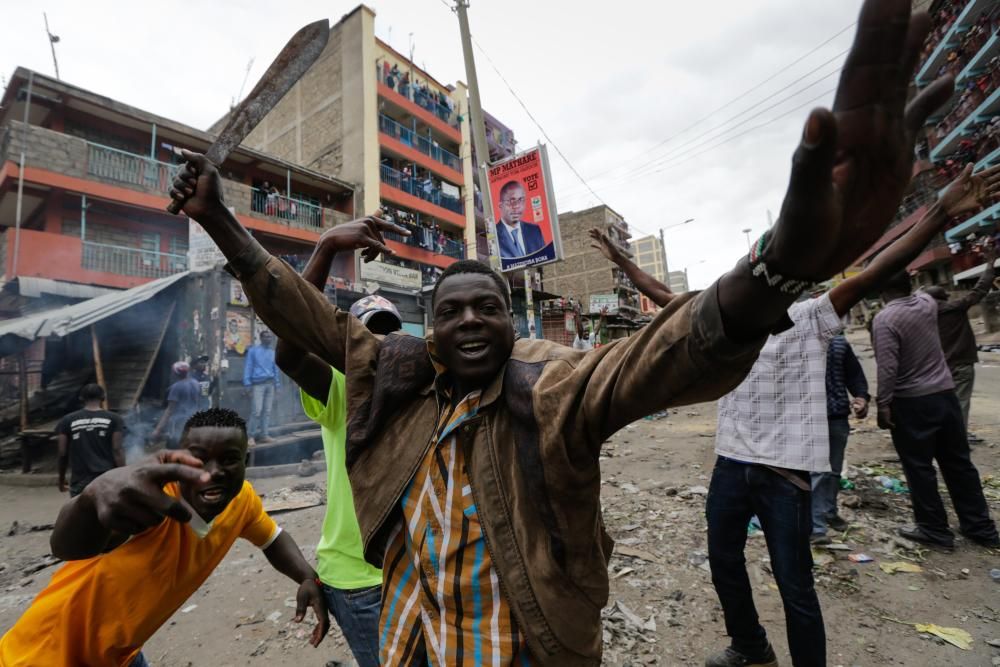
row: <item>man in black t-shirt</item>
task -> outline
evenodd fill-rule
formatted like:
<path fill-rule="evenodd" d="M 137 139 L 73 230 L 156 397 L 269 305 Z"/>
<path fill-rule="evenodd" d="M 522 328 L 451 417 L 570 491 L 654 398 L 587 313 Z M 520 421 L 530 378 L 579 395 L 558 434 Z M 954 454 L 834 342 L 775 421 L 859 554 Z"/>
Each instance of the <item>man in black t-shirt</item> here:
<path fill-rule="evenodd" d="M 58 439 L 59 457 L 59 489 L 64 492 L 68 489 L 71 497 L 78 496 L 91 481 L 108 470 L 125 465 L 123 445 L 123 419 L 116 414 L 103 409 L 101 405 L 105 397 L 105 390 L 99 384 L 86 384 L 81 391 L 80 397 L 84 405 L 82 409 L 66 415 L 59 423 L 56 430 Z M 71 480 L 68 486 L 66 480 L 67 467 L 71 472 Z"/>

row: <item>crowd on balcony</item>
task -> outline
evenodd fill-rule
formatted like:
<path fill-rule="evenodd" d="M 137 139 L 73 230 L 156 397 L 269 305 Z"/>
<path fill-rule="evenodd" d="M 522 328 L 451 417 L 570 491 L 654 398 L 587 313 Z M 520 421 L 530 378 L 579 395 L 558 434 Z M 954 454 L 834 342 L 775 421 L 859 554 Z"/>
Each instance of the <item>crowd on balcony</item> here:
<path fill-rule="evenodd" d="M 970 29 L 961 35 L 960 42 L 956 47 L 949 49 L 945 62 L 936 73 L 935 78 L 949 74 L 954 77 L 958 76 L 972 59 L 976 56 L 1000 25 L 1000 11 L 995 7 L 992 12 L 984 12 Z"/>
<path fill-rule="evenodd" d="M 383 157 L 381 163 L 381 180 L 386 183 L 405 192 L 457 213 L 464 213 L 464 209 L 461 201 L 459 188 L 438 178 L 429 170 L 410 163 L 388 157 Z"/>
<path fill-rule="evenodd" d="M 411 232 L 411 236 L 398 235 L 391 232 L 387 233 L 387 238 L 433 252 L 450 256 L 461 259 L 463 255 L 463 247 L 462 240 L 446 230 L 431 217 L 393 207 L 382 202 L 381 206 L 383 218 L 407 229 Z"/>
<path fill-rule="evenodd" d="M 966 0 L 946 0 L 932 16 L 932 29 L 925 41 L 924 47 L 920 60 L 921 64 L 918 70 L 922 68 L 927 59 L 932 55 L 941 41 L 947 34 L 963 10 Z"/>
<path fill-rule="evenodd" d="M 958 148 L 952 156 L 937 165 L 938 181 L 942 187 L 956 178 L 967 163 L 977 163 L 1000 147 L 1000 116 L 996 116 L 987 121 L 982 121 L 972 126 L 967 134 L 963 136 Z"/>
<path fill-rule="evenodd" d="M 322 208 L 314 204 L 287 196 L 284 191 L 265 180 L 260 185 L 251 188 L 251 210 L 265 215 L 283 220 L 293 221 L 303 224 L 318 227 L 322 226 Z"/>
<path fill-rule="evenodd" d="M 950 135 L 953 130 L 983 103 L 985 99 L 995 91 L 1000 83 L 1000 55 L 990 60 L 983 73 L 965 85 L 952 109 L 934 128 L 928 138 L 930 149 L 934 148 Z"/>
<path fill-rule="evenodd" d="M 397 64 L 390 65 L 387 60 L 382 60 L 377 69 L 379 80 L 391 89 L 432 113 L 445 122 L 456 127 L 462 118 L 455 113 L 455 103 L 449 96 L 440 91 L 433 89 L 425 82 L 420 81 L 408 71 L 401 70 Z"/>

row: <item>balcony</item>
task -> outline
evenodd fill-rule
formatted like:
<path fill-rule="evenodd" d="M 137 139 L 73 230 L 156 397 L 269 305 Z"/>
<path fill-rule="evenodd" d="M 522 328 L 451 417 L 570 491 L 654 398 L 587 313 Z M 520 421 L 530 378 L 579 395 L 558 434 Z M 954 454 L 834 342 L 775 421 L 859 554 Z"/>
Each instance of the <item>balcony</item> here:
<path fill-rule="evenodd" d="M 994 228 L 1000 220 L 1000 204 L 994 204 L 962 223 L 948 230 L 945 235 L 948 242 L 955 242 L 960 241 L 969 234 L 983 231 Z"/>
<path fill-rule="evenodd" d="M 188 256 L 84 241 L 82 245 L 81 269 L 153 280 L 188 270 Z"/>
<path fill-rule="evenodd" d="M 919 85 L 927 85 L 934 79 L 938 70 L 945 62 L 946 57 L 949 52 L 959 41 L 960 36 L 971 27 L 980 16 L 983 10 L 989 9 L 990 0 L 969 0 L 953 23 L 945 29 L 942 37 L 931 53 L 919 68 L 916 80 Z"/>
<path fill-rule="evenodd" d="M 395 203 L 427 214 L 461 228 L 465 227 L 464 208 L 462 200 L 444 194 L 440 188 L 434 186 L 433 181 L 429 178 L 419 180 L 389 166 L 384 164 L 380 168 L 380 177 L 382 184 L 381 193 L 383 197 Z"/>
<path fill-rule="evenodd" d="M 16 160 L 23 144 L 25 148 L 27 180 L 45 186 L 78 192 L 149 209 L 160 210 L 165 206 L 172 179 L 177 166 L 36 126 L 24 126 L 20 121 L 12 121 L 0 156 L 0 163 Z M 266 193 L 262 198 L 248 185 L 223 178 L 223 189 L 226 202 L 240 215 L 286 228 L 298 228 L 312 233 L 350 219 L 347 214 L 298 199 L 277 196 L 284 200 L 284 208 L 276 202 L 273 215 L 269 213 Z M 279 234 L 285 233 L 278 227 L 259 225 L 261 229 Z M 302 238 L 315 239 L 310 235 L 300 234 Z M 27 210 L 24 219 L 32 213 Z"/>
<path fill-rule="evenodd" d="M 319 232 L 328 226 L 339 223 L 344 220 L 337 220 L 330 225 L 326 224 L 327 209 L 302 199 L 289 197 L 273 192 L 267 192 L 258 188 L 251 188 L 251 211 L 278 222 L 292 224 Z"/>
<path fill-rule="evenodd" d="M 84 241 L 76 237 L 22 228 L 17 269 L 17 276 L 42 277 L 57 280 L 125 289 L 159 278 L 185 271 L 187 266 L 187 256 Z M 8 243 L 6 249 L 6 266 L 9 272 L 13 267 L 14 243 Z"/>
<path fill-rule="evenodd" d="M 442 148 L 438 144 L 428 137 L 418 133 L 413 129 L 403 125 L 384 114 L 379 114 L 379 131 L 406 146 L 415 149 L 433 160 L 458 173 L 461 180 L 462 162 L 458 156 Z"/>
<path fill-rule="evenodd" d="M 456 129 L 460 127 L 458 115 L 453 108 L 448 106 L 434 90 L 425 85 L 405 82 L 401 78 L 402 74 L 398 72 L 386 72 L 384 68 L 376 65 L 376 75 L 379 83 L 398 96 L 412 103 L 446 125 Z"/>
<path fill-rule="evenodd" d="M 421 123 L 425 124 L 443 140 L 459 146 L 462 142 L 462 134 L 457 112 L 449 111 L 446 106 L 442 111 L 439 104 L 423 94 L 417 95 L 412 86 L 405 89 L 404 93 L 400 92 L 400 83 L 393 80 L 394 88 L 388 85 L 388 80 L 377 67 L 377 93 L 379 98 L 404 114 L 411 116 Z"/>
<path fill-rule="evenodd" d="M 932 150 L 930 156 L 933 161 L 937 161 L 950 154 L 958 148 L 964 134 L 976 123 L 987 120 L 1000 111 L 1000 90 L 997 86 L 1000 81 L 1000 70 L 994 74 L 994 81 L 992 87 L 982 94 L 988 95 L 975 109 L 970 111 L 962 106 L 961 100 L 958 107 L 945 118 L 941 123 L 944 127 L 944 132 L 950 132 Z"/>

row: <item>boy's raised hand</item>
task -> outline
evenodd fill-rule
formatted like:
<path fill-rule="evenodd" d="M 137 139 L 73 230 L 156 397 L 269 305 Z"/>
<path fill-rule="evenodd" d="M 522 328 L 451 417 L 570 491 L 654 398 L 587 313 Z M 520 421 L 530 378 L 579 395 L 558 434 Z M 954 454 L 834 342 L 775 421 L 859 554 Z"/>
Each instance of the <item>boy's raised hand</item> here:
<path fill-rule="evenodd" d="M 300 584 L 296 596 L 296 613 L 293 621 L 300 624 L 304 619 L 308 607 L 312 608 L 317 618 L 317 624 L 314 628 L 310 642 L 313 647 L 317 647 L 329 632 L 330 624 L 324 596 L 317 582 L 312 579 L 306 579 Z"/>

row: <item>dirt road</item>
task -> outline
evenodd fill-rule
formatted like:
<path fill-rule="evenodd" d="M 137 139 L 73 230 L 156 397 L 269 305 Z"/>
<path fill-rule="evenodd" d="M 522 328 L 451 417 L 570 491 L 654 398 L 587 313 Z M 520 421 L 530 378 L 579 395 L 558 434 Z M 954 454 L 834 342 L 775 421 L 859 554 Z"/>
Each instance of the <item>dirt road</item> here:
<path fill-rule="evenodd" d="M 890 537 L 897 525 L 911 520 L 907 494 L 883 493 L 873 474 L 902 475 L 889 439 L 870 419 L 856 426 L 848 447 L 849 475 L 858 488 L 841 498 L 859 507 L 841 511 L 853 524 L 842 540 L 850 550 L 820 552 L 815 573 L 827 626 L 829 664 L 848 666 L 919 665 L 979 667 L 999 663 L 1000 650 L 986 643 L 1000 638 L 1000 584 L 989 579 L 989 568 L 1000 568 L 1000 551 L 988 551 L 960 540 L 953 555 L 910 549 Z M 603 497 L 608 528 L 620 546 L 611 564 L 612 587 L 605 626 L 606 664 L 700 665 L 707 653 L 727 645 L 721 614 L 704 560 L 706 548 L 703 489 L 708 483 L 713 463 L 714 404 L 705 404 L 673 411 L 664 419 L 640 421 L 617 434 L 605 447 Z M 338 631 L 316 651 L 306 644 L 307 627 L 291 625 L 293 585 L 271 569 L 261 555 L 240 542 L 188 604 L 198 606 L 177 615 L 148 643 L 145 653 L 155 667 L 178 667 L 187 665 L 300 667 L 349 658 Z M 0 489 L 0 633 L 8 628 L 52 574 L 50 569 L 25 577 L 22 569 L 47 553 L 48 531 L 4 536 L 13 520 L 35 525 L 51 523 L 63 498 L 53 489 Z M 973 430 L 987 441 L 973 449 L 974 459 L 985 479 L 994 517 L 1000 517 L 1000 354 L 992 354 L 980 366 L 973 406 Z M 757 536 L 748 539 L 747 559 L 759 611 L 783 665 L 789 665 L 781 603 L 769 571 L 764 540 Z M 320 507 L 277 516 L 311 557 L 322 515 Z M 906 623 L 929 623 L 966 630 L 972 637 L 971 650 L 963 650 L 917 630 Z M 264 493 L 310 481 L 322 484 L 322 477 L 266 479 L 255 486 Z M 886 574 L 879 563 L 900 562 L 919 564 L 922 572 Z M 853 340 L 874 386 L 874 372 L 870 349 L 857 336 Z M 848 553 L 868 553 L 876 562 L 861 564 L 847 560 Z"/>

